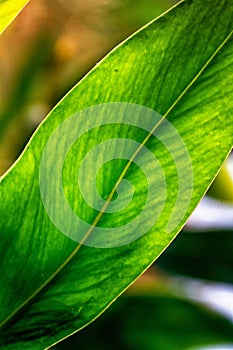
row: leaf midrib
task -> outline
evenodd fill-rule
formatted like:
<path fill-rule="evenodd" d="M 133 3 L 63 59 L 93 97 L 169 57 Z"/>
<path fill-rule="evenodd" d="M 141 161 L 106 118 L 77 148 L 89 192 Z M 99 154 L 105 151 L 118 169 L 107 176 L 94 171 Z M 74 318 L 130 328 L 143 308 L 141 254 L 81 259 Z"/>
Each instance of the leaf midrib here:
<path fill-rule="evenodd" d="M 179 103 L 189 90 L 199 78 L 205 70 L 228 41 L 231 37 L 233 33 L 233 29 L 214 52 L 183 91 L 182 92 L 173 103 L 160 120 L 153 128 L 134 153 L 130 159 L 116 182 L 105 203 L 92 223 L 89 230 L 84 234 L 83 238 L 77 246 L 73 251 L 54 273 L 32 294 L 8 316 L 0 323 L 0 329 L 4 326 L 21 310 L 33 299 L 57 276 L 76 255 L 86 240 L 90 235 L 105 212 L 115 192 L 117 187 L 123 178 L 130 167 L 135 158 L 151 137 L 156 130 Z"/>

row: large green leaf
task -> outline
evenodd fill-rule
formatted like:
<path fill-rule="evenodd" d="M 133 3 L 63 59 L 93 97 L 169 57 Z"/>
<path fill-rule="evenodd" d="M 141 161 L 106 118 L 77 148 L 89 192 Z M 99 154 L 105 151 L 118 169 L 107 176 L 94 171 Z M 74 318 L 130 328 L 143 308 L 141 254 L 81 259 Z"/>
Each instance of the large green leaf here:
<path fill-rule="evenodd" d="M 109 306 L 163 251 L 179 231 L 207 189 L 233 145 L 232 82 L 232 6 L 228 0 L 182 1 L 182 2 L 166 14 L 142 29 L 110 54 L 63 99 L 37 131 L 22 156 L 1 182 L 0 222 L 1 242 L 1 326 L 5 328 L 0 339 L 4 349 L 42 349 L 88 324 Z M 76 131 L 97 126 L 85 134 L 75 143 L 65 159 L 62 180 L 66 197 L 74 211 L 88 223 L 103 227 L 118 227 L 136 218 L 146 203 L 148 181 L 157 189 L 150 210 L 146 213 L 138 229 L 143 229 L 149 221 L 158 215 L 158 208 L 163 200 L 160 186 L 163 182 L 160 171 L 153 173 L 153 166 L 148 179 L 138 166 L 124 160 L 111 161 L 97 174 L 97 189 L 104 199 L 114 194 L 115 184 L 121 173 L 133 183 L 134 193 L 131 203 L 118 215 L 96 211 L 85 204 L 76 185 L 77 168 L 87 152 L 100 143 L 113 138 L 132 139 L 146 146 L 157 158 L 166 175 L 167 199 L 162 212 L 155 224 L 140 238 L 128 244 L 110 249 L 91 247 L 74 242 L 61 233 L 50 220 L 42 203 L 39 177 L 42 154 L 48 157 L 48 172 L 46 181 L 54 180 L 52 188 L 45 186 L 42 191 L 47 210 L 59 220 L 60 215 L 64 219 L 63 207 L 57 199 L 60 192 L 59 162 L 67 145 L 75 136 Z M 169 149 L 151 133 L 133 126 L 123 125 L 127 118 L 129 105 L 119 105 L 120 119 L 118 124 L 96 126 L 104 114 L 94 115 L 83 123 L 82 114 L 75 119 L 74 130 L 57 142 L 55 154 L 43 151 L 52 134 L 63 121 L 84 108 L 110 102 L 123 102 L 134 103 L 154 109 L 164 116 L 155 130 L 160 139 L 164 137 L 169 144 Z M 187 151 L 192 162 L 193 174 L 192 198 L 189 204 L 190 184 L 186 174 L 190 174 L 187 161 Z M 178 220 L 170 233 L 166 230 L 174 208 Z M 80 179 L 88 187 L 94 174 L 92 168 Z M 177 201 L 178 186 L 178 174 L 174 160 L 181 165 L 181 190 Z M 126 149 L 124 142 L 116 142 L 112 150 L 119 154 Z M 147 129 L 146 119 L 135 113 L 135 122 Z M 186 145 L 186 152 L 174 135 L 171 123 Z M 85 235 L 87 239 L 97 237 L 98 228 Z M 129 200 L 130 191 L 122 192 L 118 199 Z M 109 149 L 105 148 L 103 153 L 98 153 L 101 160 L 107 157 Z M 72 223 L 69 212 L 65 222 L 69 230 Z M 147 152 L 138 152 L 138 160 L 142 154 L 148 166 Z M 167 124 L 172 133 L 163 133 Z M 47 199 L 54 189 L 54 198 Z M 134 232 L 126 231 L 130 238 Z M 51 160 L 57 165 L 51 168 Z M 186 204 L 188 209 L 183 213 Z"/>
<path fill-rule="evenodd" d="M 0 35 L 5 29 L 12 21 L 22 9 L 29 1 L 30 0 L 0 0 Z"/>

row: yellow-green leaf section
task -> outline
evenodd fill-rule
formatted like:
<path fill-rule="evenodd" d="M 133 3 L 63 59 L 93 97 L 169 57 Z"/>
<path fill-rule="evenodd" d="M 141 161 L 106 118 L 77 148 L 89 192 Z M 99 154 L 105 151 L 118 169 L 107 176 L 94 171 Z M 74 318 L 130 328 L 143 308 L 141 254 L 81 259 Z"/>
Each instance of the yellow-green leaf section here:
<path fill-rule="evenodd" d="M 18 14 L 24 7 L 29 1 L 30 0 L 0 0 L 0 34 L 5 30 L 7 26 L 11 23 Z"/>

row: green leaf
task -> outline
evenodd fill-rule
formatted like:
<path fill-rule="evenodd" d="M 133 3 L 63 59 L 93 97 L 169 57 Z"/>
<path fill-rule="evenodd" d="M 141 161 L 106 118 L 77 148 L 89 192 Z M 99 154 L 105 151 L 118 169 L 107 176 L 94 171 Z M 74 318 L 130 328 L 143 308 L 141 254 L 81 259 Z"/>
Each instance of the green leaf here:
<path fill-rule="evenodd" d="M 0 0 L 0 35 L 13 20 L 23 8 L 29 1 L 30 0 Z"/>
<path fill-rule="evenodd" d="M 209 195 L 220 200 L 233 203 L 233 181 L 232 177 L 227 168 L 226 164 L 223 164 L 218 174 L 208 192 Z"/>
<path fill-rule="evenodd" d="M 114 306 L 113 310 L 109 310 L 104 316 L 100 318 L 92 325 L 66 341 L 63 344 L 55 346 L 54 349 L 63 350 L 85 348 L 85 349 L 106 350 L 111 349 L 116 350 L 120 349 L 135 350 L 159 350 L 170 349 L 174 350 L 189 349 L 200 346 L 216 345 L 221 344 L 232 343 L 233 339 L 233 327 L 230 321 L 229 321 L 194 302 L 190 302 L 174 297 L 165 297 L 157 295 L 152 295 L 142 296 L 138 295 L 121 297 Z"/>
<path fill-rule="evenodd" d="M 176 274 L 182 274 L 194 277 L 199 278 L 217 281 L 221 281 L 233 284 L 233 258 L 232 254 L 233 240 L 233 230 L 229 231 L 221 231 L 208 233 L 194 232 L 180 233 L 176 240 L 169 246 L 165 253 L 157 261 L 155 264 Z"/>
<path fill-rule="evenodd" d="M 0 344 L 6 349 L 43 349 L 85 326 L 97 317 L 155 260 L 174 238 L 204 194 L 233 145 L 232 52 L 232 22 L 233 8 L 228 0 L 194 0 L 181 2 L 170 11 L 135 34 L 111 53 L 84 78 L 56 107 L 37 131 L 16 164 L 2 179 L 0 209 L 1 255 L 1 290 L 0 294 L 2 335 Z M 95 210 L 85 203 L 77 184 L 77 172 L 86 153 L 101 143 L 113 139 L 119 139 L 110 147 L 105 147 L 99 154 L 89 153 L 93 161 L 92 168 L 84 168 L 80 180 L 91 200 L 99 197 L 89 188 L 95 175 L 94 169 L 99 160 L 106 160 L 109 152 L 115 152 L 116 157 L 124 151 L 132 151 L 129 161 L 122 159 L 110 161 L 96 173 L 97 190 L 107 204 L 119 203 L 119 197 L 127 206 L 118 213 L 106 213 L 107 205 L 102 210 Z M 127 230 L 127 239 L 136 238 L 134 234 L 142 231 L 144 235 L 131 243 L 106 249 L 98 247 L 99 227 L 115 229 L 105 237 L 115 240 L 114 230 L 133 221 L 146 206 L 149 185 L 156 190 L 150 206 L 136 230 Z M 75 234 L 81 235 L 81 243 L 94 239 L 94 247 L 78 244 L 61 233 L 50 220 L 42 201 L 43 197 L 47 211 L 59 225 L 65 224 L 64 230 L 72 228 L 74 214 L 64 208 L 64 202 L 59 202 L 62 184 L 67 201 L 75 214 L 94 227 L 86 232 L 75 226 Z M 107 105 L 83 112 L 73 119 L 68 118 L 87 107 L 111 102 L 127 102 L 128 104 Z M 164 116 L 147 130 L 154 114 L 149 111 L 131 104 L 136 104 L 150 108 Z M 123 178 L 131 182 L 134 190 L 132 201 L 128 202 L 132 193 L 126 182 L 122 182 L 117 199 L 115 193 L 117 180 Z M 128 147 L 121 139 L 131 139 L 146 147 L 151 152 Z M 119 123 L 97 126 L 106 116 L 110 119 L 117 112 Z M 130 111 L 134 113 L 134 119 L 141 127 L 125 125 Z M 145 175 L 138 165 L 132 163 L 137 160 L 148 168 L 150 173 Z M 161 166 L 154 170 L 150 155 L 157 158 Z M 90 129 L 75 142 L 75 132 Z M 55 150 L 51 153 L 48 147 L 55 139 Z M 151 220 L 155 222 L 149 230 L 145 229 Z M 192 163 L 193 178 L 192 182 L 189 159 Z M 75 145 L 65 154 L 70 142 Z M 73 122 L 73 130 L 64 121 Z M 163 179 L 161 167 L 166 175 Z M 168 227 L 170 222 L 176 225 Z M 51 179 L 52 186 L 47 186 Z M 165 205 L 162 209 L 165 194 Z"/>

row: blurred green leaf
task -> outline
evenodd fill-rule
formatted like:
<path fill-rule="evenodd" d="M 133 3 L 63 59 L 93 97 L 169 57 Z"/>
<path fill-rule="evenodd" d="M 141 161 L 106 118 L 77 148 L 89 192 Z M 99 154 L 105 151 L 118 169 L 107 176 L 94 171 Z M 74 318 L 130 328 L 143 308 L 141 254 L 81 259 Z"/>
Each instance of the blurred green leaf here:
<path fill-rule="evenodd" d="M 52 348 L 59 350 L 65 349 L 106 350 L 110 349 L 117 350 L 162 350 L 167 349 L 178 350 L 182 350 L 197 346 L 205 346 L 229 342 L 233 342 L 233 326 L 230 322 L 207 309 L 193 302 L 193 303 L 173 297 L 149 296 L 128 296 L 120 298 L 114 306 L 114 308 L 98 319 L 94 324 L 67 340 L 62 344 L 58 345 Z"/>
<path fill-rule="evenodd" d="M 142 2 L 141 0 L 128 0 L 126 1 L 122 1 L 121 5 L 118 9 L 114 9 L 114 14 L 117 13 L 117 16 L 112 20 L 118 23 L 122 26 L 129 27 L 133 26 L 133 27 L 137 26 L 136 30 L 140 24 L 141 26 L 168 9 L 170 7 L 179 1 L 173 0 L 147 0 Z M 126 10 L 130 7 L 130 17 L 129 15 L 129 11 Z"/>
<path fill-rule="evenodd" d="M 1 181 L 1 191 L 0 212 L 3 219 L 0 224 L 1 240 L 1 325 L 5 327 L 2 333 L 0 344 L 6 349 L 43 349 L 89 323 L 107 308 L 165 249 L 181 228 L 207 189 L 233 145 L 232 124 L 232 45 L 231 38 L 233 9 L 228 0 L 202 1 L 183 1 L 172 10 L 138 32 L 117 48 L 62 100 L 37 131 L 19 161 Z M 149 135 L 146 147 L 157 156 L 166 175 L 167 195 L 168 200 L 159 219 L 149 232 L 140 239 L 128 245 L 111 249 L 93 248 L 77 244 L 61 234 L 49 219 L 41 200 L 39 185 L 39 167 L 43 150 L 54 130 L 67 118 L 85 108 L 98 104 L 123 101 L 153 108 L 169 120 L 183 139 L 192 161 L 194 176 L 193 192 L 190 206 L 181 221 L 171 233 L 167 233 L 167 224 L 175 206 L 178 215 L 187 199 L 188 187 L 177 204 L 177 169 L 172 164 L 172 156 L 179 156 L 179 161 L 183 163 L 185 156 L 172 138 L 174 150 L 172 155 L 156 138 L 142 130 L 119 125 L 96 128 L 80 139 L 68 154 L 63 171 L 63 183 L 70 206 L 91 224 L 95 219 L 95 224 L 119 226 L 135 218 L 145 203 L 147 195 L 143 173 L 131 163 L 124 178 L 132 181 L 135 191 L 130 210 L 123 211 L 122 215 L 112 217 L 104 212 L 100 214 L 85 205 L 76 189 L 76 165 L 80 163 L 86 152 L 107 139 L 116 138 L 133 139 L 141 144 L 145 143 Z M 99 174 L 97 186 L 103 198 L 107 198 L 115 189 L 116 180 L 127 168 L 124 160 L 109 165 Z M 144 221 L 153 216 L 162 196 L 157 196 L 154 200 L 154 208 L 146 214 Z M 61 138 L 54 156 L 57 160 L 64 149 L 66 140 Z M 160 178 L 155 173 L 152 180 L 159 188 Z M 55 196 L 54 201 L 59 214 L 63 210 Z M 94 117 L 86 123 L 91 129 L 96 121 Z M 82 178 L 89 185 L 91 171 Z M 122 149 L 118 144 L 115 154 Z M 58 174 L 55 167 L 52 176 Z M 183 170 L 188 171 L 184 161 Z M 83 125 L 77 121 L 78 128 Z"/>
<path fill-rule="evenodd" d="M 13 20 L 23 8 L 29 1 L 30 0 L 0 0 L 0 35 Z"/>
<path fill-rule="evenodd" d="M 226 202 L 232 202 L 233 204 L 233 181 L 231 176 L 225 164 L 223 164 L 220 171 L 212 184 L 208 192 L 209 195 Z"/>
<path fill-rule="evenodd" d="M 2 110 L 0 112 L 0 143 L 3 137 L 6 130 L 12 122 L 17 116 L 21 115 L 21 119 L 25 112 L 24 108 L 27 102 L 32 98 L 35 88 L 36 84 L 35 83 L 39 78 L 48 57 L 49 47 L 50 49 L 52 38 L 46 38 L 44 34 L 40 33 L 41 37 L 36 40 L 29 52 L 27 56 L 25 53 L 25 62 L 21 66 L 18 74 L 15 78 L 15 84 L 14 84 L 9 98 L 7 98 L 4 102 Z M 20 119 L 19 122 L 23 122 Z"/>
<path fill-rule="evenodd" d="M 168 248 L 164 254 L 157 260 L 156 264 L 160 267 L 177 274 L 181 274 L 203 279 L 228 282 L 233 284 L 233 232 L 221 232 L 203 233 L 197 232 L 193 233 L 181 233 L 176 239 Z"/>

